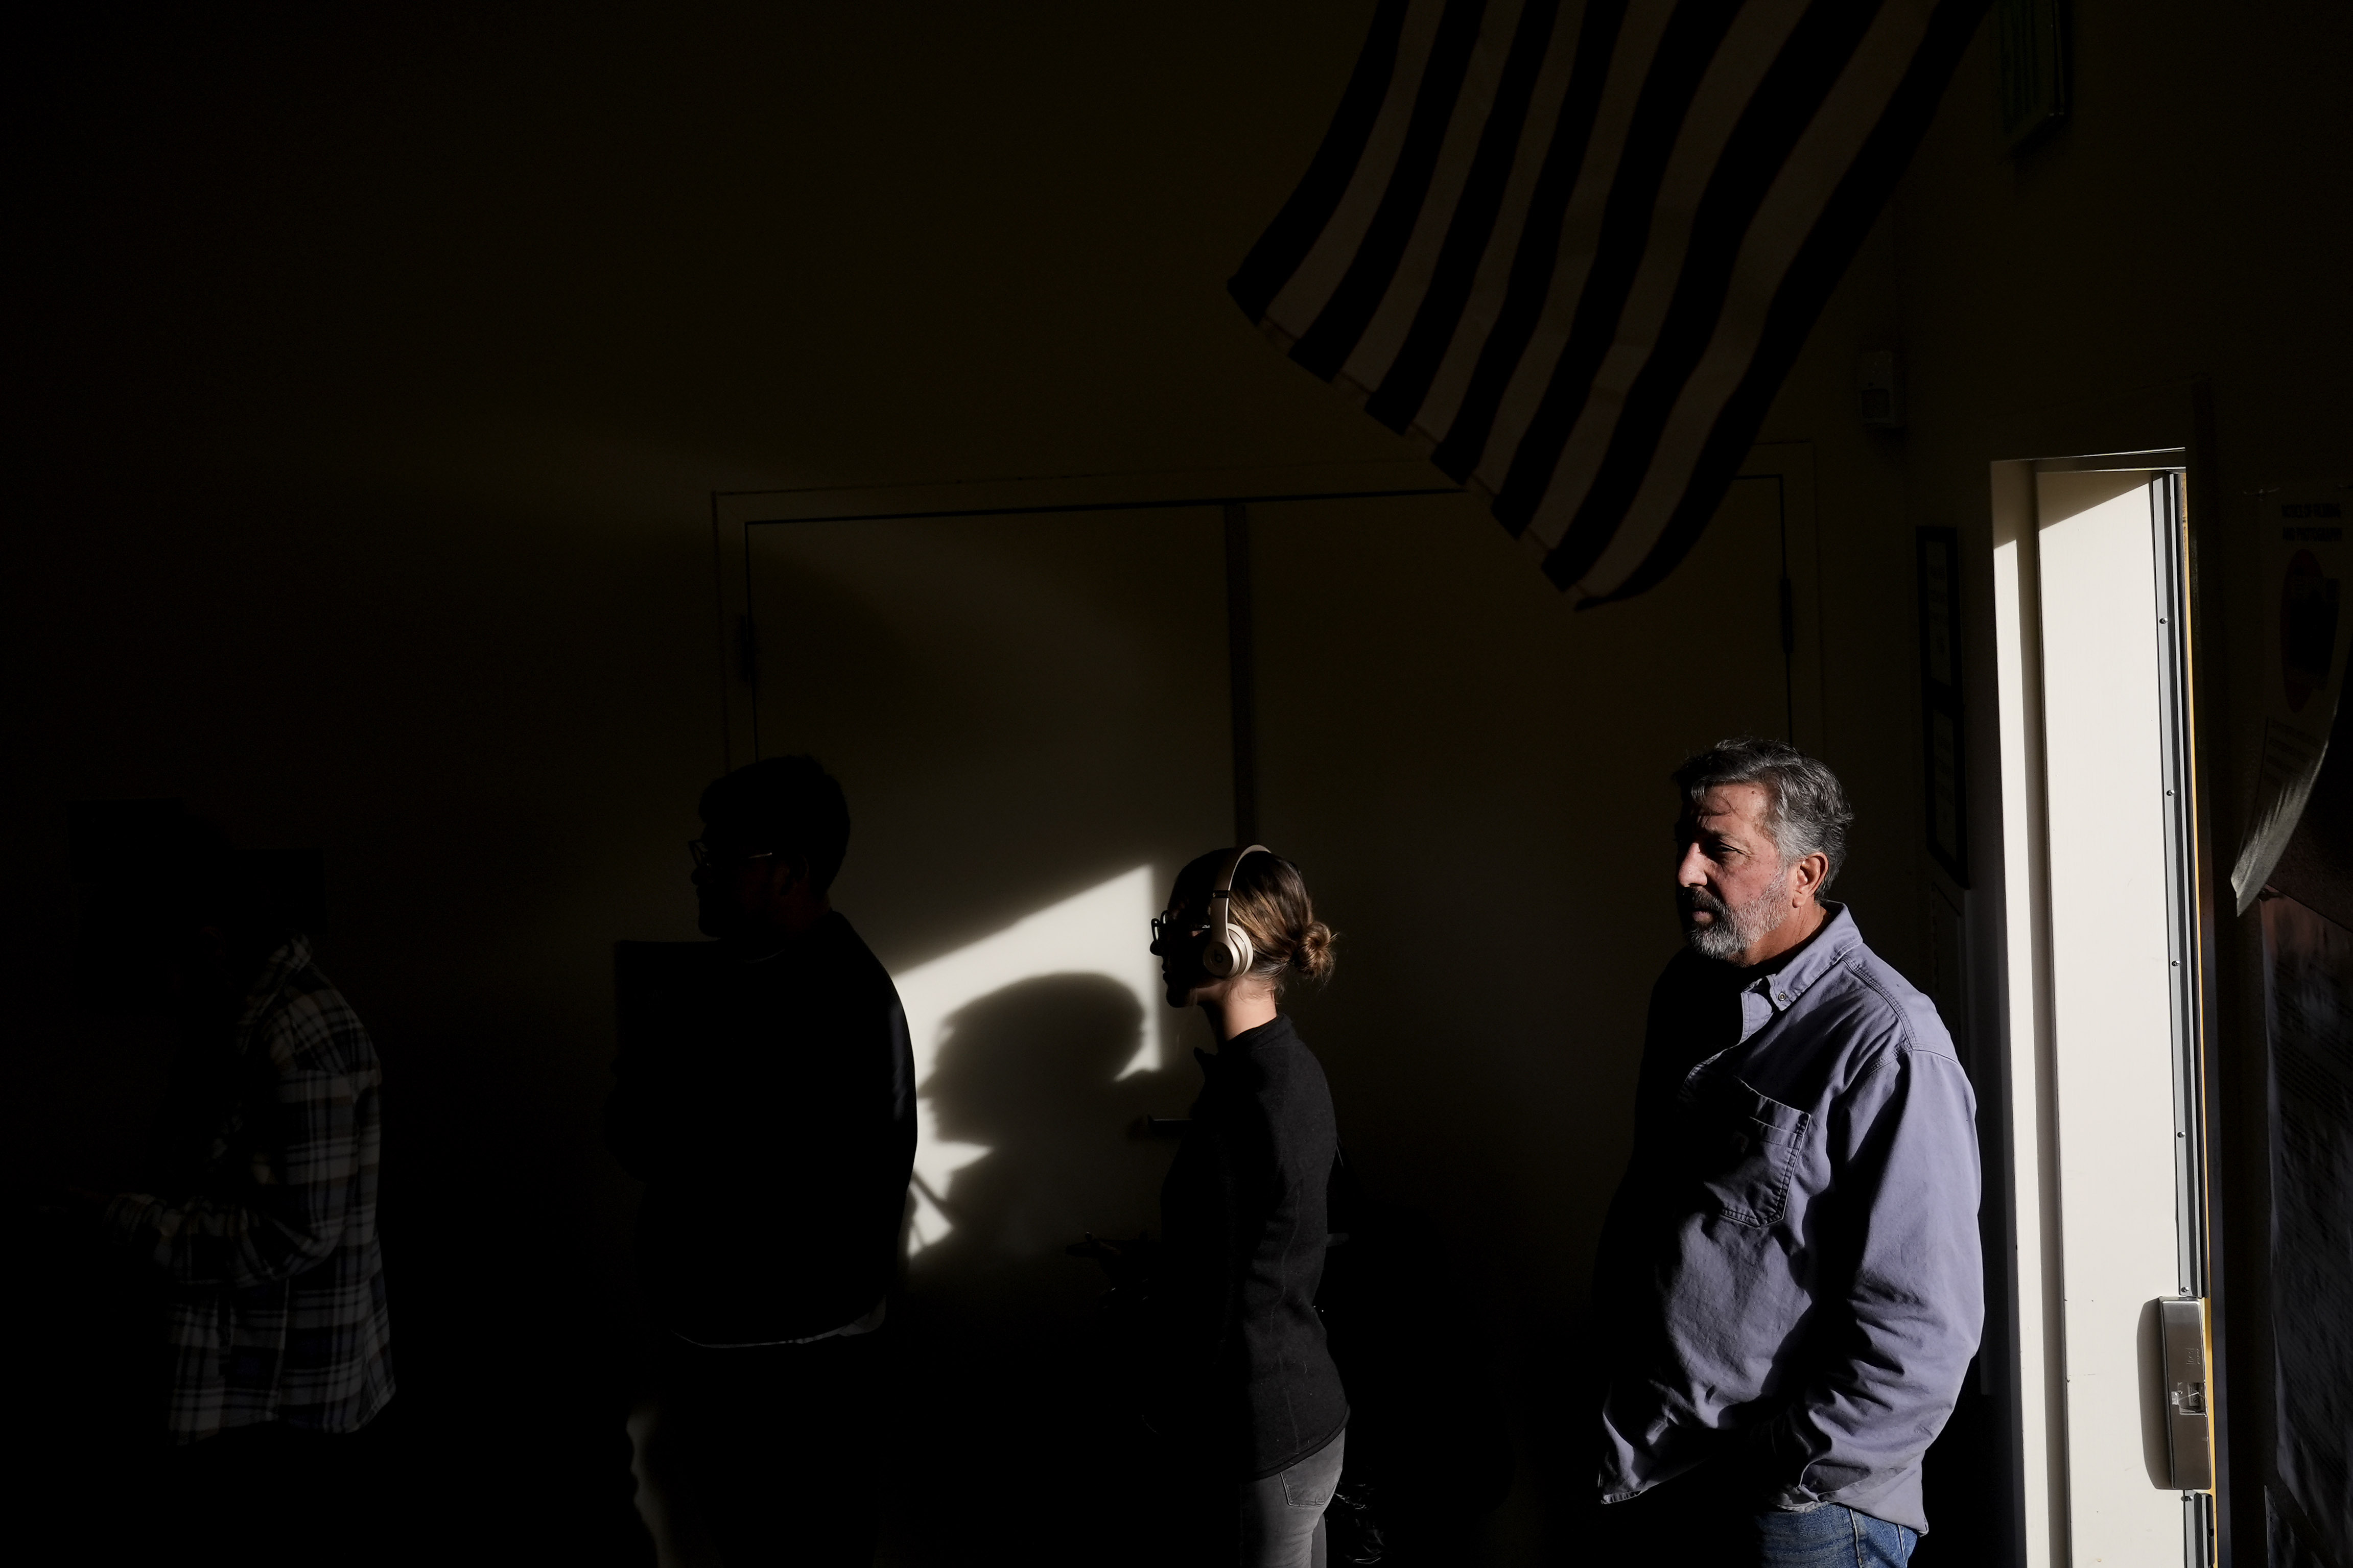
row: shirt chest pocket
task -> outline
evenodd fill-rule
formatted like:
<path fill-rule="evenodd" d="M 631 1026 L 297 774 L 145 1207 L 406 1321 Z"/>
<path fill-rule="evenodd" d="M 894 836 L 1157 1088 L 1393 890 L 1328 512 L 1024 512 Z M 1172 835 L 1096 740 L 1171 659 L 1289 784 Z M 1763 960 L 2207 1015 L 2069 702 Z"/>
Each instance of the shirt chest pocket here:
<path fill-rule="evenodd" d="M 1784 1215 L 1795 1172 L 1810 1134 L 1812 1116 L 1756 1092 L 1743 1081 L 1733 1080 L 1698 1085 L 1688 1104 L 1691 1158 L 1708 1209 L 1735 1223 L 1761 1227 L 1777 1224 Z"/>

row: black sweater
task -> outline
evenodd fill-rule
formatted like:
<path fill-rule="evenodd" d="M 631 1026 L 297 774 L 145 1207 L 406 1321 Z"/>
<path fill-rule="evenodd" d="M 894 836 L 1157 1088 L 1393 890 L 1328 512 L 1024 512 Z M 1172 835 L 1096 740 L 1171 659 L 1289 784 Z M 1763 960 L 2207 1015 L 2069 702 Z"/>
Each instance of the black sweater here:
<path fill-rule="evenodd" d="M 659 1322 L 693 1342 L 712 1345 L 775 1342 L 822 1334 L 857 1320 L 881 1300 L 893 1279 L 916 1133 L 912 1058 L 903 1015 L 890 976 L 841 915 L 831 911 L 809 933 L 769 955 L 748 957 L 727 944 L 626 944 L 622 952 L 622 1047 L 607 1121 L 608 1139 L 624 1167 L 649 1183 L 639 1228 L 639 1264 Z"/>
<path fill-rule="evenodd" d="M 1336 1121 L 1325 1075 L 1285 1016 L 1226 1041 L 1219 1055 L 1197 1052 L 1207 1081 L 1163 1190 L 1164 1262 L 1157 1291 L 1177 1371 L 1177 1416 L 1209 1444 L 1225 1447 L 1239 1476 L 1253 1479 L 1273 1475 L 1324 1446 L 1345 1426 L 1349 1411 L 1314 1303 L 1328 1240 L 1326 1190 L 1337 1151 Z"/>

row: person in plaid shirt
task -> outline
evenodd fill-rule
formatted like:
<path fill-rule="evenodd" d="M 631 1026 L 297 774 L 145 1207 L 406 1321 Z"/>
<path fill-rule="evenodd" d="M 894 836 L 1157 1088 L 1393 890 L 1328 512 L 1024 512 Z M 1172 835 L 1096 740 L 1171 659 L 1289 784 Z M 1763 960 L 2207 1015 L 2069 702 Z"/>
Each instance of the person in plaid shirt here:
<path fill-rule="evenodd" d="M 193 827 L 174 866 L 181 893 L 172 989 L 184 1036 L 161 1135 L 169 1193 L 79 1194 L 102 1224 L 161 1271 L 169 1375 L 163 1426 L 182 1452 L 175 1464 L 184 1489 L 206 1495 L 214 1508 L 249 1486 L 271 1495 L 270 1519 L 282 1525 L 291 1513 L 314 1514 L 348 1469 L 342 1438 L 368 1426 L 394 1394 L 383 1265 L 376 1230 L 381 1070 L 372 1041 L 352 1007 L 313 963 L 310 942 L 260 908 L 225 844 Z"/>
<path fill-rule="evenodd" d="M 228 1051 L 235 1097 L 219 1108 L 199 1189 L 181 1197 L 118 1194 L 106 1204 L 104 1221 L 163 1269 L 167 1280 L 166 1330 L 174 1366 L 164 1423 L 172 1438 L 187 1443 L 267 1421 L 325 1434 L 358 1431 L 383 1408 L 394 1391 L 382 1260 L 376 1233 L 380 1068 L 370 1038 L 350 1005 L 312 963 L 310 942 L 298 934 L 270 951 L 245 998 Z"/>

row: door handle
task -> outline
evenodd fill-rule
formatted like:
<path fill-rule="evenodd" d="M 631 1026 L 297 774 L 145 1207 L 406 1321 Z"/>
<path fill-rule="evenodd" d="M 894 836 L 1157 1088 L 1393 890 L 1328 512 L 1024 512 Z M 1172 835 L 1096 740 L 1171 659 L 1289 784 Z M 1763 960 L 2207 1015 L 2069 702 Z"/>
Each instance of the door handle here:
<path fill-rule="evenodd" d="M 2183 1297 L 2158 1300 L 2160 1353 L 2162 1358 L 2159 1385 L 2166 1401 L 2165 1420 L 2169 1458 L 2169 1486 L 2184 1491 L 2211 1490 L 2214 1482 L 2209 1341 L 2208 1303 L 2205 1298 Z"/>

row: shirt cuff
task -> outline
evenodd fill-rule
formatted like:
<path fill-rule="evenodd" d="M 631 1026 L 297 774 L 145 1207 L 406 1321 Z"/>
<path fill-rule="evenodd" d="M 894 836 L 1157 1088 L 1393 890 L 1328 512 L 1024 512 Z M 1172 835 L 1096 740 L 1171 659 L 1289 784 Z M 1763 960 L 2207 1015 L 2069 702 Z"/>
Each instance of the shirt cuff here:
<path fill-rule="evenodd" d="M 100 1215 L 102 1225 L 126 1242 L 136 1243 L 140 1241 L 151 1211 L 158 1206 L 158 1200 L 149 1194 L 124 1193 L 111 1196 Z"/>

